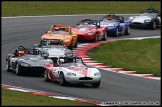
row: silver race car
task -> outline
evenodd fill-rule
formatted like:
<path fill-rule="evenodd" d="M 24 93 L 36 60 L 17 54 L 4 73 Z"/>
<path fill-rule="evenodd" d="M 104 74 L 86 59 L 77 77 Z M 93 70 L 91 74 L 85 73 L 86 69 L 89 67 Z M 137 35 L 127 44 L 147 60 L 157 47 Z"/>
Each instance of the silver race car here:
<path fill-rule="evenodd" d="M 73 54 L 72 50 L 68 49 L 66 46 L 62 45 L 48 45 L 50 44 L 46 45 L 48 44 L 42 46 L 38 45 L 39 44 L 34 44 L 34 49 L 38 49 L 39 51 L 40 56 L 44 56 L 46 53 L 47 55 L 46 56 L 48 56 L 48 59 L 52 59 L 55 66 L 56 62 L 57 64 L 57 59 L 60 57 L 72 57 L 73 55 Z M 46 42 L 48 43 L 48 41 Z"/>
<path fill-rule="evenodd" d="M 38 54 L 39 50 L 34 49 L 30 50 L 29 50 L 22 46 L 19 46 L 15 51 L 13 54 L 8 54 L 6 58 L 6 69 L 8 72 L 13 71 L 18 75 L 23 75 L 28 73 L 33 74 L 43 74 L 45 69 L 44 66 L 46 64 L 53 64 L 53 61 L 51 59 L 47 59 L 48 56 L 44 55 L 43 57 Z"/>
<path fill-rule="evenodd" d="M 160 12 L 157 10 L 153 8 L 149 8 L 147 9 L 142 12 L 141 13 L 141 14 L 137 16 L 133 16 L 129 17 L 130 25 L 130 27 L 134 28 L 137 27 L 146 27 L 154 30 L 158 28 L 160 25 L 161 27 L 161 12 Z"/>
<path fill-rule="evenodd" d="M 73 84 L 89 84 L 93 86 L 94 87 L 99 87 L 100 85 L 101 79 L 101 75 L 100 71 L 96 68 L 92 68 L 85 65 L 80 57 L 60 57 L 58 60 L 58 66 L 54 68 L 52 64 L 46 64 L 45 69 L 44 76 L 44 80 L 47 81 L 59 81 L 60 85 L 67 85 L 68 83 Z"/>

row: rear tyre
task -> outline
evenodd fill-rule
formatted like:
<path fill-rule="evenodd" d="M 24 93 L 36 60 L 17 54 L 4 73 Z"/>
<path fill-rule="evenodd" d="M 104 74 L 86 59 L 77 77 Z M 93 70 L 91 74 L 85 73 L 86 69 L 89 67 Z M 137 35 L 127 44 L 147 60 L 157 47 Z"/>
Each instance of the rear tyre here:
<path fill-rule="evenodd" d="M 63 72 L 61 72 L 59 76 L 59 82 L 61 86 L 63 86 L 67 85 L 67 83 L 64 76 Z"/>
<path fill-rule="evenodd" d="M 97 33 L 96 33 L 93 39 L 93 42 L 97 42 L 98 41 L 98 37 Z"/>

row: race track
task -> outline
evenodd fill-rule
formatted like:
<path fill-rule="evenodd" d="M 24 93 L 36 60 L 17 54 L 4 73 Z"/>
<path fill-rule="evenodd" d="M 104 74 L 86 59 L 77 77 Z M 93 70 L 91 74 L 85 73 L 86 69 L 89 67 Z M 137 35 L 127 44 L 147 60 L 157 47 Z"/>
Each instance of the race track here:
<path fill-rule="evenodd" d="M 15 86 L 38 90 L 43 91 L 62 94 L 77 97 L 84 98 L 92 100 L 103 101 L 107 102 L 110 101 L 161 101 L 160 90 L 161 89 L 159 80 L 155 80 L 137 77 L 127 75 L 101 70 L 102 76 L 101 86 L 99 88 L 95 88 L 88 86 L 64 86 L 66 87 L 61 86 L 57 83 L 49 82 L 51 83 L 44 82 L 43 77 L 37 76 L 18 76 L 14 73 L 6 72 L 5 67 L 6 67 L 5 62 L 6 54 L 11 53 L 20 45 L 27 47 L 32 47 L 35 43 L 39 43 L 41 35 L 45 33 L 52 25 L 58 24 L 75 26 L 80 20 L 88 18 L 93 19 L 101 19 L 102 15 L 86 15 L 88 16 L 83 15 L 83 16 L 61 16 L 39 17 L 35 17 L 13 18 L 2 18 L 2 22 L 1 53 L 2 51 L 1 60 L 1 64 L 2 84 L 10 85 Z M 126 38 L 152 36 L 160 36 L 161 28 L 156 30 L 136 29 L 131 29 L 131 34 L 128 36 L 123 35 L 118 37 L 108 37 L 108 40 Z M 125 15 L 125 19 L 129 18 Z"/>

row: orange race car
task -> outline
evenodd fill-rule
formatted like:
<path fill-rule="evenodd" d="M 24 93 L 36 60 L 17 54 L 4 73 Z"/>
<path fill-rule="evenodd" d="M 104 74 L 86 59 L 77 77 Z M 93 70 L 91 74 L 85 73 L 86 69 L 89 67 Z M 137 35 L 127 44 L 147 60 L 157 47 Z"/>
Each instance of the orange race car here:
<path fill-rule="evenodd" d="M 40 45 L 43 46 L 41 45 L 46 45 L 47 41 L 49 43 L 47 44 L 54 45 L 61 44 L 66 46 L 70 49 L 73 49 L 73 47 L 76 48 L 78 44 L 77 45 L 78 41 L 78 35 L 75 33 L 71 31 L 71 27 L 69 26 L 63 26 L 59 24 L 57 25 L 51 26 L 50 31 L 49 31 L 41 37 Z"/>

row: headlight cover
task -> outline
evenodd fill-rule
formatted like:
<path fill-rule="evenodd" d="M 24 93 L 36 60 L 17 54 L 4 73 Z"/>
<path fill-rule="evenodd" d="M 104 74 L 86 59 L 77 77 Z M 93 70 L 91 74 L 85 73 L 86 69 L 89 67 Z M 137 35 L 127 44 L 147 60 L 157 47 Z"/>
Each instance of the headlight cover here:
<path fill-rule="evenodd" d="M 150 23 L 151 21 L 151 19 L 149 19 L 145 20 L 146 23 Z"/>
<path fill-rule="evenodd" d="M 67 76 L 76 76 L 76 74 L 74 73 L 69 72 L 68 71 Z"/>
<path fill-rule="evenodd" d="M 22 61 L 21 66 L 25 66 L 26 67 L 30 66 L 30 64 L 23 62 Z"/>
<path fill-rule="evenodd" d="M 69 42 L 71 40 L 69 39 L 64 39 L 63 42 Z"/>
<path fill-rule="evenodd" d="M 101 76 L 100 72 L 98 72 L 93 75 L 95 76 Z"/>

